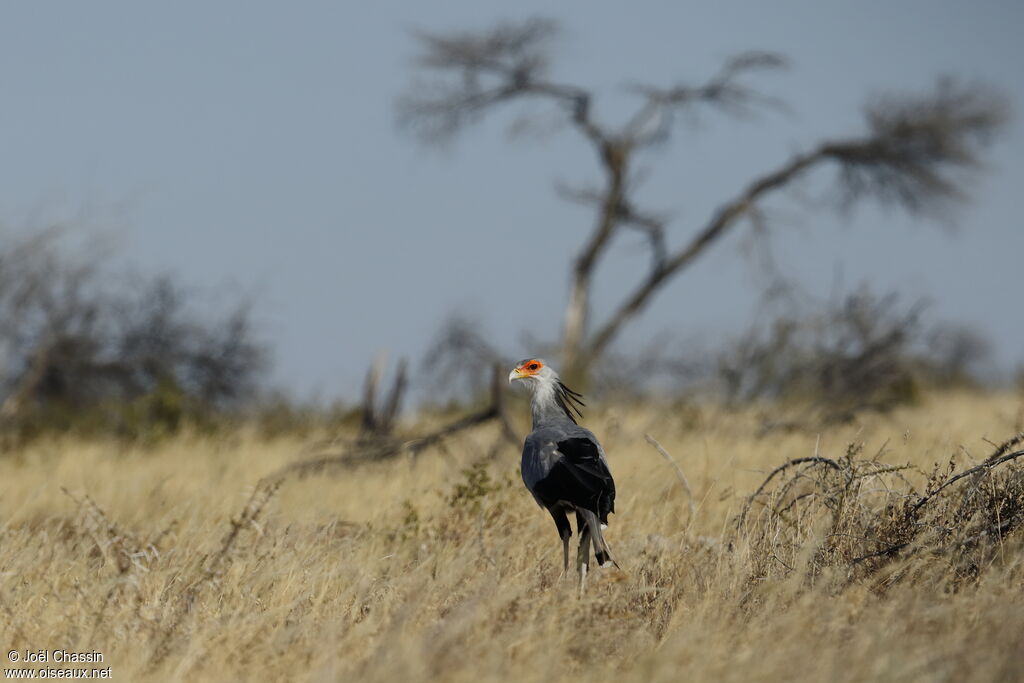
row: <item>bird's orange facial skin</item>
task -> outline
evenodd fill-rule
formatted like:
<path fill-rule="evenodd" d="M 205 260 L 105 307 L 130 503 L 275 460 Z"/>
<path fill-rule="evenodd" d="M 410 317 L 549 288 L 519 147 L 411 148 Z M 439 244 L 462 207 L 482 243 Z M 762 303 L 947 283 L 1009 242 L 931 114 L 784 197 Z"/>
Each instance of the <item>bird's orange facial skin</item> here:
<path fill-rule="evenodd" d="M 522 377 L 534 375 L 543 367 L 543 363 L 536 359 L 525 361 L 517 370 Z"/>

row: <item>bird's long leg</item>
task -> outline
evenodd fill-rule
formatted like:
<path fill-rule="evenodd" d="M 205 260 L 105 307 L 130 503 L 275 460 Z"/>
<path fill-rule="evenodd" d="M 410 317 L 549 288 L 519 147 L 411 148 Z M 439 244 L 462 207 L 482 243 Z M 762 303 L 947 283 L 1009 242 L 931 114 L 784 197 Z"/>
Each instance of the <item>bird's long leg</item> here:
<path fill-rule="evenodd" d="M 563 558 L 564 562 L 563 577 L 568 573 L 569 561 L 569 541 L 572 535 L 572 528 L 563 508 L 558 507 L 548 509 L 554 520 L 563 544 Z"/>
<path fill-rule="evenodd" d="M 597 564 L 602 567 L 612 565 L 618 568 L 617 564 L 610 554 L 610 549 L 602 534 L 600 521 L 595 513 L 589 510 L 583 510 L 577 514 L 582 516 L 586 521 L 588 530 L 591 530 L 591 539 Z"/>
<path fill-rule="evenodd" d="M 584 518 L 581 514 L 577 512 L 577 531 L 580 537 L 580 540 L 577 553 L 577 569 L 580 579 L 580 592 L 583 593 L 585 581 L 589 566 L 591 539 L 591 531 Z"/>

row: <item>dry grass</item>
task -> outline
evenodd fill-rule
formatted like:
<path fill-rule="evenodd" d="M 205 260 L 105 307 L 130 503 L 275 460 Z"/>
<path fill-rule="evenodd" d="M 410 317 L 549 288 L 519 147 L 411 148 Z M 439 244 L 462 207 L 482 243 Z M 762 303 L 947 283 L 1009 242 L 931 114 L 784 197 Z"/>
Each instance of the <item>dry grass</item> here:
<path fill-rule="evenodd" d="M 0 644 L 12 649 L 100 650 L 117 680 L 504 680 L 670 681 L 829 680 L 1019 680 L 1024 660 L 1024 531 L 1004 522 L 1021 510 L 998 502 L 1014 495 L 1021 478 L 1013 462 L 948 486 L 908 521 L 907 509 L 947 478 L 951 455 L 959 472 L 984 460 L 999 442 L 1020 431 L 1024 407 L 1019 396 L 942 395 L 918 407 L 820 434 L 759 433 L 759 417 L 707 409 L 605 409 L 586 421 L 606 443 L 620 492 L 608 539 L 624 571 L 596 571 L 585 596 L 577 599 L 572 580 L 559 581 L 561 550 L 553 524 L 524 491 L 517 475 L 518 456 L 506 447 L 488 460 L 498 430 L 484 427 L 412 457 L 283 482 L 277 489 L 256 486 L 261 477 L 297 459 L 303 444 L 285 440 L 265 442 L 244 434 L 213 440 L 184 438 L 156 447 L 133 449 L 103 443 L 40 443 L 0 458 Z M 750 497 L 772 470 L 790 459 L 817 455 L 840 465 L 797 464 L 774 476 L 737 525 Z M 674 470 L 643 438 L 653 434 L 684 470 L 695 497 L 694 515 Z M 905 543 L 896 550 L 863 559 L 891 541 Z M 902 466 L 884 472 L 879 462 Z"/>

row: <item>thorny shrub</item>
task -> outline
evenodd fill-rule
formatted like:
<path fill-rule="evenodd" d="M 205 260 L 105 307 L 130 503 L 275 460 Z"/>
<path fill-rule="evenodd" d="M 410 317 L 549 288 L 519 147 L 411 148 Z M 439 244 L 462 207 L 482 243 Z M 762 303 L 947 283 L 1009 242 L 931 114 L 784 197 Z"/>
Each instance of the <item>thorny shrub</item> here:
<path fill-rule="evenodd" d="M 901 578 L 898 560 L 910 556 L 926 556 L 935 561 L 918 566 L 937 567 L 947 588 L 954 589 L 977 576 L 996 557 L 1010 536 L 1024 526 L 1024 468 L 1017 462 L 1024 450 L 1012 450 L 1024 441 L 1024 432 L 1003 443 L 982 463 L 958 472 L 954 458 L 926 474 L 909 465 L 887 464 L 881 461 L 885 447 L 872 457 L 863 457 L 863 444 L 850 444 L 843 456 L 833 459 L 818 455 L 790 460 L 776 468 L 749 498 L 737 520 L 735 544 L 742 538 L 749 540 L 752 559 L 752 581 L 804 571 L 811 581 L 829 572 L 847 582 L 879 575 L 885 579 L 874 584 L 880 590 Z M 914 486 L 909 475 L 916 473 L 927 478 L 923 489 Z"/>

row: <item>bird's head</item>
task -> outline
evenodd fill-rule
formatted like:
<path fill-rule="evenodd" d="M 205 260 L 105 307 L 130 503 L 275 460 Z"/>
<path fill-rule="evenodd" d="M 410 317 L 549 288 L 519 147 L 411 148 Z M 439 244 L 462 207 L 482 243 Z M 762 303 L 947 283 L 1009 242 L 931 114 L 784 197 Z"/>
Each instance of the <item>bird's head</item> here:
<path fill-rule="evenodd" d="M 560 380 L 557 372 L 541 359 L 533 358 L 520 361 L 509 375 L 509 383 L 522 379 L 533 395 L 534 420 L 537 420 L 538 410 L 542 414 L 546 411 L 552 411 L 559 416 L 563 415 L 573 422 L 576 422 L 576 416 L 583 417 L 580 408 L 584 405 L 581 395 L 565 386 Z"/>
<path fill-rule="evenodd" d="M 533 388 L 538 383 L 546 381 L 555 381 L 558 377 L 557 373 L 541 359 L 534 358 L 520 361 L 510 373 L 509 378 L 510 383 L 517 380 L 525 380 L 527 385 Z"/>

